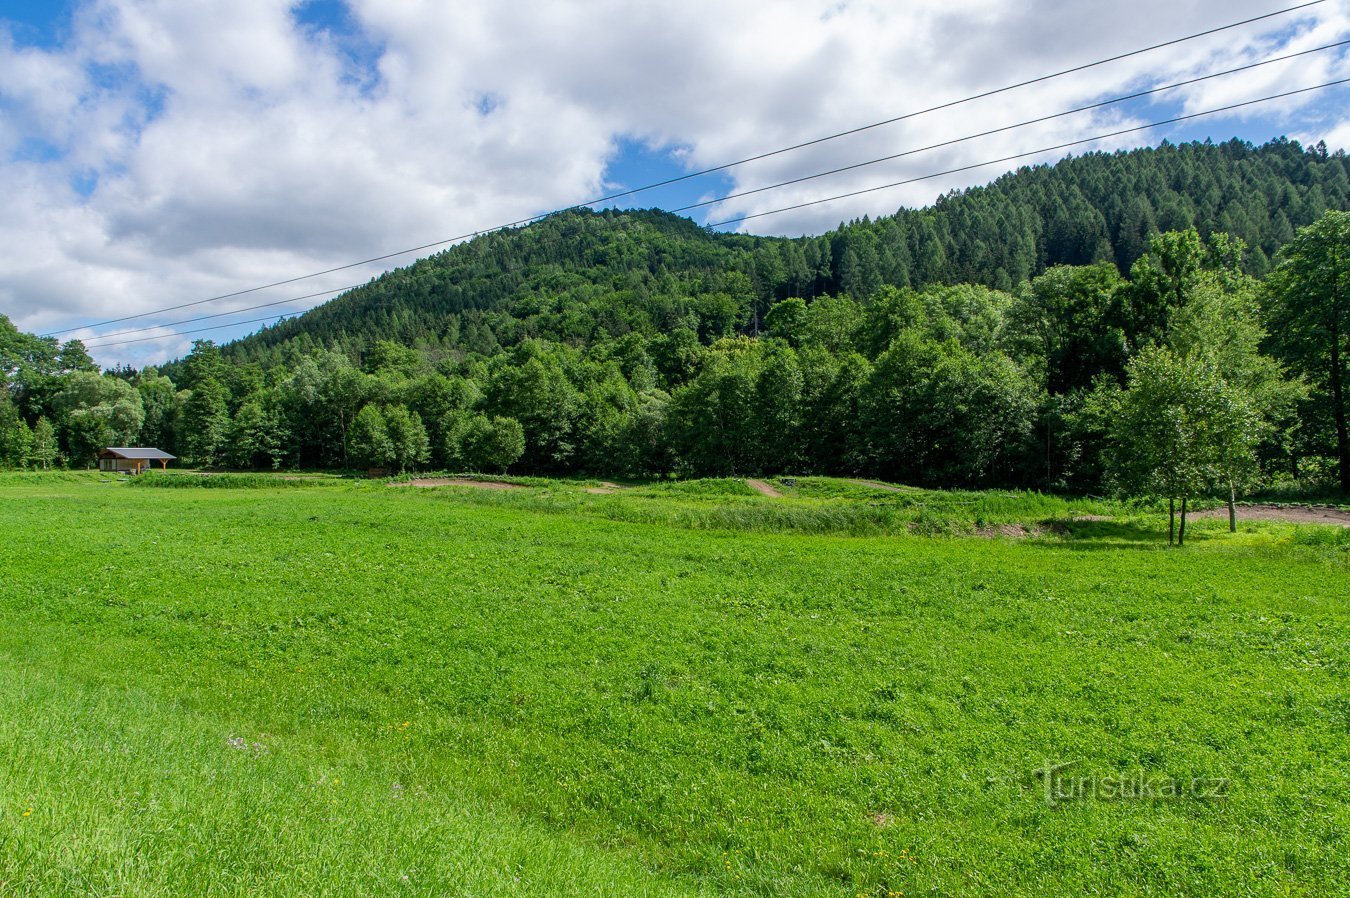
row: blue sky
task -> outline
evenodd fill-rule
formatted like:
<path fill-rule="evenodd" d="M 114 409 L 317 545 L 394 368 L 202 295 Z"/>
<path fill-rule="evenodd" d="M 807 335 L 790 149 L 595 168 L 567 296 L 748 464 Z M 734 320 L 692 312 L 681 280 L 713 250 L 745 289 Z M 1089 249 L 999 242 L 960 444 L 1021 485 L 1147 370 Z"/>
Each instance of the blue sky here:
<path fill-rule="evenodd" d="M 46 4 L 0 0 L 0 187 L 9 202 L 0 226 L 0 310 L 24 329 L 86 338 L 102 362 L 144 364 L 181 354 L 192 338 L 172 326 L 187 317 L 239 310 L 193 327 L 256 319 L 249 307 L 362 282 L 413 254 L 265 291 L 251 288 L 564 207 L 1281 8 L 1247 0 L 1142 0 L 1128 5 L 1057 0 L 951 0 L 929 3 L 692 0 L 678 5 L 638 5 L 612 0 L 585 3 L 404 0 L 80 0 Z M 672 209 L 1350 37 L 1345 4 L 1330 0 L 1302 11 L 920 118 L 618 200 L 613 205 Z M 695 221 L 714 222 L 974 163 L 1350 75 L 1345 47 L 1168 93 L 695 210 Z M 1343 86 L 1293 100 L 1124 136 L 1074 150 L 1111 149 L 1193 139 L 1326 139 L 1333 149 L 1350 143 L 1350 92 Z M 790 213 L 758 217 L 743 229 L 772 234 L 818 233 L 844 220 L 927 203 L 943 191 L 991 181 L 1013 162 Z M 240 291 L 243 295 L 114 325 L 88 325 Z M 201 335 L 226 340 L 258 326 L 241 324 Z M 320 300 L 311 298 L 271 308 L 297 312 Z M 1024 161 L 1053 161 L 1062 151 Z"/>

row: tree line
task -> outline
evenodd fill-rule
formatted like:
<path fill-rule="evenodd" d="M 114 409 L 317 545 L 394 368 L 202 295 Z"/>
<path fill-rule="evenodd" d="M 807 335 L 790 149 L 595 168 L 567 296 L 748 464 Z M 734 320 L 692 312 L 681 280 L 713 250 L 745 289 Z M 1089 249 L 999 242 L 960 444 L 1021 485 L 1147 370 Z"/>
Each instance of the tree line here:
<path fill-rule="evenodd" d="M 1124 278 L 1112 263 L 1055 266 L 1008 292 L 973 283 L 915 289 L 884 284 L 860 301 L 848 295 L 787 298 L 767 306 L 760 321 L 709 333 L 683 325 L 651 336 L 637 331 L 582 346 L 532 336 L 490 353 L 440 354 L 383 339 L 358 358 L 335 347 L 292 352 L 280 365 L 232 361 L 221 348 L 203 340 L 168 374 L 154 368 L 99 372 L 80 343 L 36 338 L 0 321 L 0 461 L 11 466 L 87 466 L 104 445 L 158 445 L 199 466 L 418 469 L 650 475 L 845 474 L 942 487 L 1030 486 L 1073 491 L 1111 490 L 1187 500 L 1202 495 L 1228 495 L 1279 478 L 1350 485 L 1345 384 L 1350 324 L 1350 212 L 1331 212 L 1294 235 L 1265 280 L 1244 272 L 1245 245 L 1230 235 L 1187 230 L 1157 234 Z"/>
<path fill-rule="evenodd" d="M 0 466 L 88 466 L 103 445 L 152 444 L 201 466 L 706 475 L 818 473 L 861 475 L 935 486 L 1015 485 L 1084 492 L 1111 490 L 1175 497 L 1228 494 L 1277 480 L 1350 486 L 1345 388 L 1347 342 L 1346 255 L 1346 157 L 1279 140 L 1266 146 L 1197 144 L 1092 156 L 1021 171 L 921 210 L 843 226 L 823 237 L 783 240 L 712 233 L 666 213 L 572 211 L 514 231 L 488 235 L 386 275 L 305 315 L 222 347 L 199 341 L 188 356 L 159 368 L 98 370 L 81 344 L 24 335 L 0 317 Z M 1135 194 L 1107 198 L 1110 183 L 1128 184 Z M 1159 221 L 1196 222 L 1203 226 L 1159 231 Z M 933 269 L 914 268 L 924 254 L 947 260 Z M 1120 209 L 1153 209 L 1136 221 Z"/>

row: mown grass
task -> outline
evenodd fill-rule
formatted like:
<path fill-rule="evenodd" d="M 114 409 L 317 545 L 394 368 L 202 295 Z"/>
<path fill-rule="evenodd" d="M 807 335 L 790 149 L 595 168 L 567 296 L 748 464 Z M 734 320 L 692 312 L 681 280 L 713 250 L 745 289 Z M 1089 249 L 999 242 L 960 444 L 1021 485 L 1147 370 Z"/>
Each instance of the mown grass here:
<path fill-rule="evenodd" d="M 1072 499 L 1029 491 L 987 492 L 953 492 L 907 488 L 902 491 L 863 486 L 829 478 L 779 478 L 770 483 L 784 494 L 780 499 L 760 496 L 741 479 L 729 478 L 634 483 L 599 496 L 585 491 L 598 482 L 516 478 L 504 480 L 531 490 L 485 491 L 468 486 L 449 486 L 430 491 L 452 502 L 701 530 L 820 535 L 873 536 L 911 533 L 928 536 L 957 536 L 991 532 L 1002 525 L 1021 525 L 1029 532 L 1052 531 L 1060 535 L 1076 533 L 1076 517 L 1114 515 L 1129 526 L 1150 527 L 1165 535 L 1151 509 L 1098 499 Z"/>
<path fill-rule="evenodd" d="M 0 894 L 717 895 L 1331 895 L 1344 892 L 1350 702 L 1345 691 L 1347 550 L 1323 528 L 1253 527 L 1231 538 L 1213 521 L 1187 550 L 1168 549 L 1157 521 L 1090 521 L 1070 538 L 1006 540 L 877 536 L 862 538 L 670 525 L 714 497 L 583 493 L 570 483 L 513 492 L 392 488 L 158 490 L 52 481 L 5 485 L 0 498 L 0 714 Z M 1228 796 L 1046 802 L 1034 771 L 1050 760 L 1090 775 L 1229 779 Z M 657 510 L 640 524 L 611 517 L 644 506 Z M 752 509 L 761 499 L 729 495 L 720 502 Z M 786 507 L 854 500 L 776 499 Z"/>

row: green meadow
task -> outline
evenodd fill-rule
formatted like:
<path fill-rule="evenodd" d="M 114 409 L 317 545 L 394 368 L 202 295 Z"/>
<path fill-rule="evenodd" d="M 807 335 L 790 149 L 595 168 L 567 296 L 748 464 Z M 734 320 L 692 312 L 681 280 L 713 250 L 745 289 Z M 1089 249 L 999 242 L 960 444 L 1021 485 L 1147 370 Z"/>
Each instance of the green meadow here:
<path fill-rule="evenodd" d="M 934 493 L 815 478 L 771 481 L 782 497 L 764 497 L 737 480 L 618 485 L 521 479 L 516 490 L 394 485 L 327 478 L 149 476 L 133 484 L 102 476 L 29 474 L 0 481 L 0 896 L 360 895 L 795 896 L 999 895 L 1344 896 L 1350 879 L 1349 529 L 1193 520 L 1184 549 L 1166 545 L 1166 515 L 1150 508 L 1022 493 Z"/>

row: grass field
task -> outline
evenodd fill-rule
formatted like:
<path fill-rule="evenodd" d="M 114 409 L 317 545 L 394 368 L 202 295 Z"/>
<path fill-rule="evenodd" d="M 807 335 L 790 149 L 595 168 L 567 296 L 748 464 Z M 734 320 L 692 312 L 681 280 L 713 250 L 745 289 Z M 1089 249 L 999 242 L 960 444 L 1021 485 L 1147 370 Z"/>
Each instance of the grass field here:
<path fill-rule="evenodd" d="M 217 482 L 214 488 L 153 489 L 95 476 L 27 474 L 0 481 L 0 895 L 756 895 L 771 896 L 1012 895 L 1346 895 L 1350 881 L 1350 693 L 1346 692 L 1350 540 L 1332 528 L 1196 521 L 1185 549 L 1166 546 L 1166 520 L 1146 510 L 1027 494 L 938 494 L 811 479 L 782 483 L 783 499 L 761 498 L 734 481 L 646 485 L 594 495 L 591 484 L 522 480 L 522 490 L 426 489 L 334 480 Z"/>

